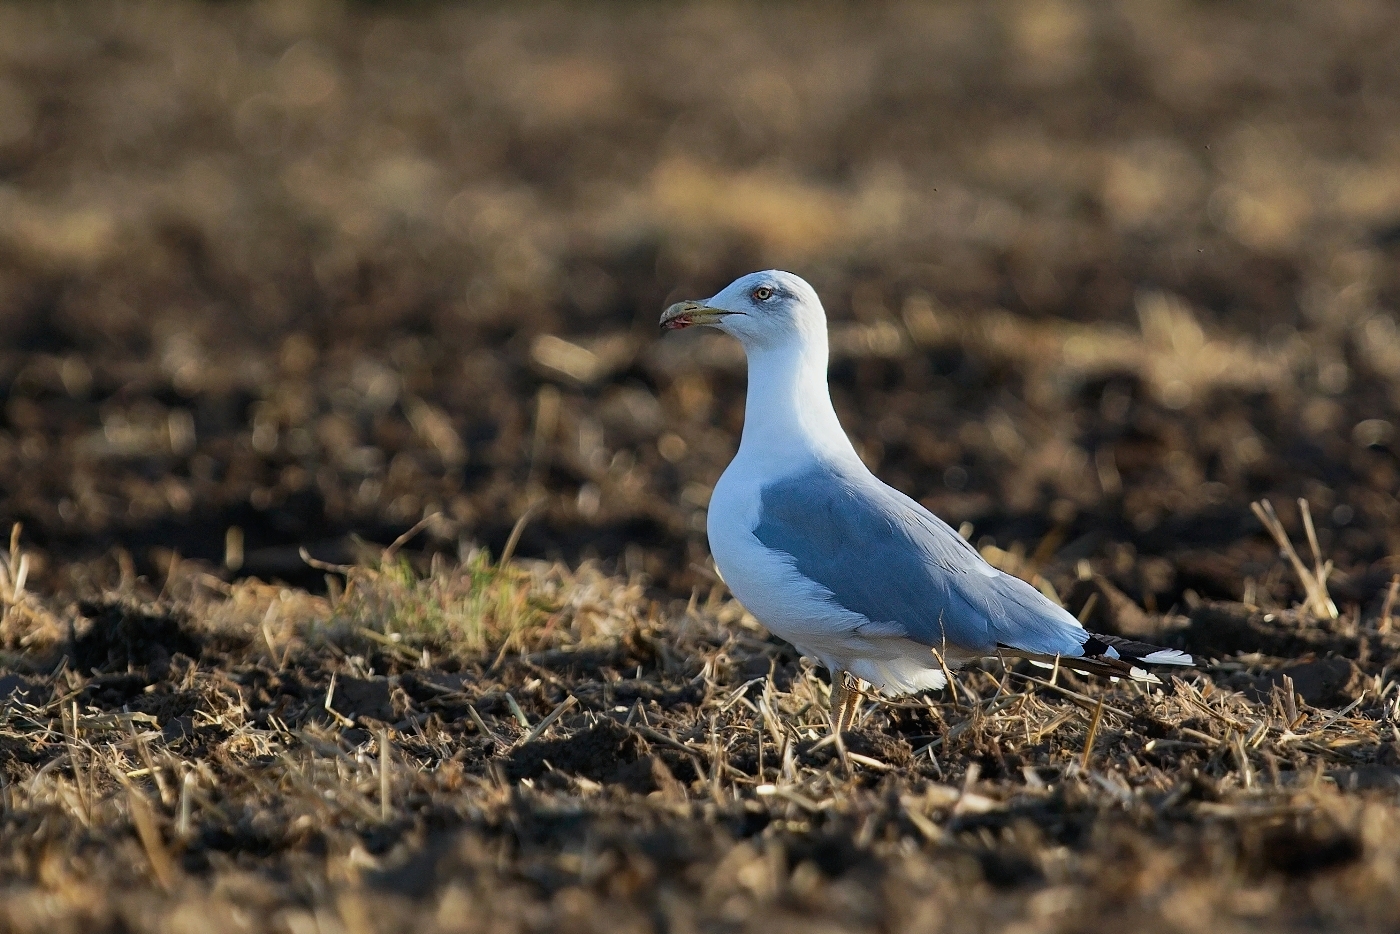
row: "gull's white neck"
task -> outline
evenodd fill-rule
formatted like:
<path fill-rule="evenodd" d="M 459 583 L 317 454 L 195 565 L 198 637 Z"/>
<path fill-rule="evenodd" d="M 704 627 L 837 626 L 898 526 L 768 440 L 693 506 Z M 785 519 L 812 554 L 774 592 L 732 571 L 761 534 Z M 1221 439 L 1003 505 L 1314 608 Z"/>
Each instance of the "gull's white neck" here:
<path fill-rule="evenodd" d="M 748 379 L 744 426 L 738 456 L 759 459 L 774 468 L 803 466 L 817 459 L 840 463 L 862 463 L 839 422 L 831 402 L 827 379 L 827 346 L 824 331 L 769 347 L 747 347 Z"/>

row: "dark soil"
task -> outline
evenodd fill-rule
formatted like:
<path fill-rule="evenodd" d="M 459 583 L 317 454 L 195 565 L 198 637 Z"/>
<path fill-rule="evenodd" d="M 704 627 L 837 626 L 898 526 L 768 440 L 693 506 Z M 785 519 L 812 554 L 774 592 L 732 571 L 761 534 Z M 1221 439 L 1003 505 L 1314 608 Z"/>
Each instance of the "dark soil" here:
<path fill-rule="evenodd" d="M 1393 930 L 1400 898 L 1395 630 L 1385 595 L 1400 566 L 1400 143 L 1400 11 L 1382 0 L 1283 3 L 1038 3 L 454 6 L 286 3 L 0 5 L 0 529 L 21 522 L 29 595 L 0 620 L 3 926 L 15 930 L 668 930 Z M 821 742 L 818 683 L 789 649 L 747 628 L 708 572 L 703 510 L 743 425 L 743 358 L 719 335 L 656 335 L 667 302 L 711 294 L 739 274 L 776 265 L 806 276 L 822 294 L 832 326 L 834 402 L 863 456 L 880 475 L 969 533 L 992 561 L 1055 589 L 1092 628 L 1190 649 L 1207 667 L 1153 696 L 1060 675 L 1076 698 L 989 668 L 967 675 L 972 698 L 879 709 L 840 745 Z M 601 568 L 637 593 L 612 630 L 584 635 L 577 605 L 568 632 L 468 652 L 439 638 L 396 646 L 330 624 L 345 578 L 307 562 L 358 563 L 432 515 L 403 547 L 421 573 L 501 549 L 527 512 L 516 556 Z M 1299 500 L 1308 502 L 1338 619 L 1308 612 L 1304 587 L 1250 508 L 1268 498 L 1311 568 Z M 571 696 L 578 702 L 530 743 L 513 705 L 534 725 Z M 385 737 L 396 759 L 385 813 L 376 776 Z M 765 695 L 793 726 L 772 732 L 758 712 Z"/>

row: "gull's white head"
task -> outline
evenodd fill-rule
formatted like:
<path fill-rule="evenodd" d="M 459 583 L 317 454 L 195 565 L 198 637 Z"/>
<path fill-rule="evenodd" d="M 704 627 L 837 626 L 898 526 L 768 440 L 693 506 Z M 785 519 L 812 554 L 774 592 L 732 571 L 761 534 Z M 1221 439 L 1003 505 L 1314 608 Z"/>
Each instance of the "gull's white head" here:
<path fill-rule="evenodd" d="M 786 345 L 807 345 L 815 341 L 825 346 L 826 324 L 824 309 L 814 289 L 800 277 L 784 271 L 770 270 L 748 274 L 738 279 L 711 298 L 703 301 L 684 301 L 671 305 L 661 317 L 660 325 L 663 330 L 676 330 L 699 325 L 711 326 L 737 337 L 748 350 L 770 349 Z"/>

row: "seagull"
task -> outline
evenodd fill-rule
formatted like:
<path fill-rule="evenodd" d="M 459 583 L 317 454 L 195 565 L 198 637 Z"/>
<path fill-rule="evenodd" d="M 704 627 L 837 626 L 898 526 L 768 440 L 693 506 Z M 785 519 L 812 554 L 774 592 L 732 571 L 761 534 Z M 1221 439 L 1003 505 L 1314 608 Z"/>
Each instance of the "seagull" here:
<path fill-rule="evenodd" d="M 837 734 L 851 726 L 863 681 L 890 697 L 944 688 L 951 670 L 978 658 L 1008 654 L 1093 675 L 1158 682 L 1142 665 L 1192 665 L 1192 657 L 1176 650 L 1086 631 L 1076 618 L 1025 581 L 992 567 L 960 534 L 913 499 L 880 481 L 863 463 L 834 413 L 827 382 L 828 346 L 825 311 L 815 289 L 795 274 L 772 269 L 743 276 L 708 300 L 673 303 L 659 319 L 662 332 L 709 325 L 740 340 L 749 364 L 745 417 L 739 449 L 713 490 L 706 523 L 709 543 L 719 574 L 741 604 L 772 632 L 827 668 L 833 678 L 829 711 Z"/>

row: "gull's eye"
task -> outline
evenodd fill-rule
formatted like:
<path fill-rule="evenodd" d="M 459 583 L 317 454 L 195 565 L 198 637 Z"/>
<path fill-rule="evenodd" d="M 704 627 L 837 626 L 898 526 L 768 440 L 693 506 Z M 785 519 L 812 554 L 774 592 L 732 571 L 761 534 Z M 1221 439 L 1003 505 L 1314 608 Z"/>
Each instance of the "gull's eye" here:
<path fill-rule="evenodd" d="M 752 294 L 754 299 L 758 301 L 766 301 L 772 297 L 774 291 L 771 287 L 765 286 L 760 286 L 754 290 Z"/>

